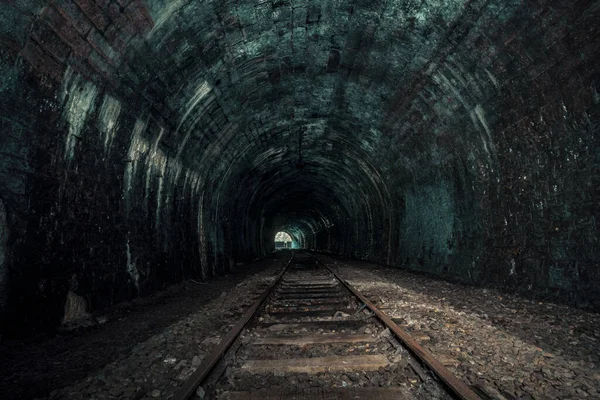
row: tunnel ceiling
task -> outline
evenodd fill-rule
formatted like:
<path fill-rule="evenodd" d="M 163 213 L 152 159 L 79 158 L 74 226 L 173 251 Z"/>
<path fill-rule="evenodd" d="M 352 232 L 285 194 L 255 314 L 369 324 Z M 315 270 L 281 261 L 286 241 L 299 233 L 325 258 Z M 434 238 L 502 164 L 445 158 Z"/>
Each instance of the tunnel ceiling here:
<path fill-rule="evenodd" d="M 42 16 L 33 26 L 23 57 L 45 73 L 62 82 L 66 94 L 77 83 L 87 92 L 66 105 L 84 114 L 94 107 L 72 106 L 96 99 L 98 89 L 86 87 L 73 76 L 80 75 L 105 87 L 118 98 L 142 105 L 144 113 L 161 122 L 159 128 L 143 121 L 134 128 L 131 157 L 166 158 L 154 162 L 159 170 L 178 163 L 211 182 L 204 185 L 205 191 L 230 207 L 233 219 L 239 219 L 239 208 L 272 218 L 278 215 L 279 198 L 288 198 L 287 209 L 301 210 L 307 202 L 294 201 L 293 191 L 315 192 L 309 209 L 329 208 L 371 221 L 374 217 L 368 208 L 385 209 L 412 187 L 451 179 L 461 192 L 486 191 L 472 182 L 488 181 L 498 174 L 499 135 L 526 119 L 534 131 L 549 118 L 559 119 L 578 106 L 576 96 L 593 96 L 595 88 L 583 84 L 592 74 L 593 56 L 598 51 L 580 35 L 593 36 L 599 6 L 589 1 L 566 3 L 531 1 L 384 0 L 320 1 L 299 0 L 265 1 L 115 0 L 111 1 L 63 0 L 27 7 L 19 3 L 12 7 Z M 567 77 L 558 66 L 570 55 L 577 55 L 576 74 Z M 117 108 L 104 101 L 101 111 L 108 121 Z M 54 41 L 64 41 L 70 48 L 60 50 Z M 553 78 L 567 79 L 554 89 Z M 549 115 L 538 115 L 541 103 Z M 379 222 L 393 223 L 381 213 Z M 38 53 L 44 50 L 52 56 L 44 58 Z M 13 32 L 15 24 L 8 24 L 7 32 Z M 573 94 L 583 87 L 583 94 Z"/>
<path fill-rule="evenodd" d="M 480 159 L 484 168 L 489 167 L 495 149 L 490 130 L 496 114 L 486 111 L 491 98 L 496 102 L 505 62 L 515 63 L 496 54 L 495 46 L 509 40 L 502 21 L 526 25 L 528 14 L 521 2 L 395 1 L 349 1 L 314 2 L 306 1 L 244 2 L 154 2 L 148 3 L 155 23 L 144 46 L 131 60 L 143 64 L 159 87 L 154 90 L 166 99 L 176 131 L 171 138 L 165 138 L 184 160 L 203 169 L 210 152 L 220 152 L 216 175 L 227 174 L 228 190 L 243 190 L 235 198 L 258 198 L 257 207 L 269 205 L 268 199 L 282 189 L 294 186 L 314 190 L 329 189 L 331 201 L 336 201 L 352 215 L 360 215 L 361 193 L 378 193 L 380 200 L 390 195 L 381 174 L 401 183 L 435 179 L 452 160 Z M 315 198 L 313 208 L 323 207 L 323 200 Z M 293 192 L 287 192 L 290 202 L 294 202 Z M 263 210 L 270 216 L 275 211 Z"/>
<path fill-rule="evenodd" d="M 330 201 L 353 217 L 364 213 L 365 204 L 380 208 L 390 207 L 392 192 L 452 175 L 454 180 L 485 180 L 495 173 L 498 141 L 492 137 L 503 114 L 514 113 L 517 108 L 533 108 L 545 95 L 545 72 L 567 55 L 540 33 L 569 23 L 568 11 L 577 6 L 547 2 L 497 1 L 412 0 L 408 1 L 279 1 L 262 2 L 150 1 L 148 7 L 155 23 L 143 46 L 129 59 L 132 67 L 140 62 L 156 84 L 153 91 L 165 100 L 176 132 L 164 140 L 186 162 L 202 170 L 213 153 L 219 153 L 213 168 L 215 176 L 225 176 L 222 190 L 225 198 L 239 198 L 242 207 L 250 203 L 268 217 L 277 214 L 268 198 L 282 196 L 299 208 L 320 209 Z M 313 202 L 294 202 L 294 190 L 314 190 Z M 582 23 L 586 25 L 598 7 L 591 7 Z M 581 58 L 589 59 L 592 48 L 581 49 Z M 569 113 L 571 106 L 565 105 L 560 113 Z M 327 189 L 329 201 L 318 193 Z M 525 82 L 533 87 L 523 90 Z"/>
<path fill-rule="evenodd" d="M 140 293 L 159 278 L 153 259 L 161 258 L 159 265 L 186 264 L 176 274 L 209 275 L 231 268 L 237 261 L 270 252 L 276 232 L 286 230 L 301 246 L 454 276 L 467 281 L 500 281 L 528 288 L 539 286 L 578 291 L 582 282 L 600 282 L 597 266 L 598 139 L 600 6 L 597 1 L 491 0 L 275 0 L 271 1 L 129 0 L 38 0 L 2 5 L 0 36 L 0 105 L 6 110 L 0 149 L 11 156 L 0 159 L 4 205 L 11 237 L 3 245 L 12 262 L 35 266 L 50 277 L 66 261 L 74 276 L 89 277 L 89 253 L 103 253 L 103 265 L 120 265 L 118 273 L 107 267 L 81 284 L 99 296 L 123 297 L 109 285 L 129 279 L 127 290 Z M 53 256 L 40 255 L 36 248 L 53 248 Z M 95 234 L 76 235 L 92 226 Z"/>

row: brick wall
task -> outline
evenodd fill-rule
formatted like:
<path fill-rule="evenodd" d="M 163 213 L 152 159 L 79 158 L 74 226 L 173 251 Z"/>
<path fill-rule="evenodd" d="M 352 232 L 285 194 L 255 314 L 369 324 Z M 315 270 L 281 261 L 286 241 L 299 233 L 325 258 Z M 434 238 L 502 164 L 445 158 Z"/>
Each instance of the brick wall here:
<path fill-rule="evenodd" d="M 269 252 L 275 231 L 287 228 L 307 247 L 435 273 L 471 283 L 489 284 L 594 306 L 598 304 L 598 237 L 597 233 L 598 171 L 598 7 L 588 0 L 567 3 L 539 2 L 470 1 L 466 3 L 277 1 L 257 3 L 212 1 L 183 3 L 158 0 L 41 0 L 29 3 L 11 2 L 2 7 L 0 35 L 0 71 L 5 78 L 1 83 L 0 198 L 7 211 L 11 318 L 25 325 L 56 324 L 68 290 L 84 296 L 94 310 L 192 276 L 202 279 L 233 268 L 239 261 Z M 54 311 L 43 314 L 40 298 Z"/>

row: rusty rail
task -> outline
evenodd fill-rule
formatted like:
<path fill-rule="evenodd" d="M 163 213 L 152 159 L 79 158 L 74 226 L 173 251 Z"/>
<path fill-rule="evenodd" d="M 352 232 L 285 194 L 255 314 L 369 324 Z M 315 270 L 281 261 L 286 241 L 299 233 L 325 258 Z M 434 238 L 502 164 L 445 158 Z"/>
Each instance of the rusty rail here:
<path fill-rule="evenodd" d="M 218 346 L 213 349 L 204 359 L 195 371 L 175 394 L 172 398 L 174 400 L 186 400 L 195 394 L 197 389 L 229 348 L 259 308 L 264 302 L 278 283 L 279 283 L 293 259 L 295 254 L 293 253 L 282 271 L 274 281 L 261 296 L 244 314 L 239 321 L 226 335 L 221 341 Z"/>
<path fill-rule="evenodd" d="M 466 400 L 481 400 L 481 398 L 467 385 L 453 374 L 428 351 L 424 348 L 407 333 L 398 326 L 393 320 L 380 310 L 364 296 L 346 281 L 340 278 L 338 274 L 317 258 L 313 256 L 316 260 L 331 272 L 340 282 L 366 305 L 405 345 L 415 355 L 425 364 L 446 384 L 449 389 L 461 399 Z"/>
<path fill-rule="evenodd" d="M 453 374 L 430 353 L 397 325 L 364 296 L 329 267 L 313 255 L 314 259 L 334 275 L 340 282 L 381 320 L 412 353 L 416 356 L 436 374 L 457 397 L 463 400 L 482 400 L 471 388 Z M 207 355 L 201 364 L 191 376 L 173 396 L 172 400 L 186 400 L 193 396 L 197 389 L 203 382 L 260 307 L 279 283 L 285 274 L 294 257 L 294 252 L 292 256 L 280 274 L 261 296 L 245 313 L 240 320 L 227 334 L 215 349 Z"/>

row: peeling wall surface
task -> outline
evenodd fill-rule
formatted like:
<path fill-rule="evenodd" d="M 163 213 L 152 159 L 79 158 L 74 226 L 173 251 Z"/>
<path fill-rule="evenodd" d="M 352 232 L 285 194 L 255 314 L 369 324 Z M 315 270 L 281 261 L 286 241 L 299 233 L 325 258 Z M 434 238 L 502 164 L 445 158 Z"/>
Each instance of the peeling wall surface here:
<path fill-rule="evenodd" d="M 0 232 L 11 232 L 0 241 L 1 262 L 6 297 L 5 317 L 14 331 L 47 329 L 61 322 L 68 298 L 84 299 L 91 312 L 189 278 L 204 280 L 233 269 L 236 264 L 274 251 L 275 232 L 286 231 L 298 246 L 422 271 L 473 284 L 488 285 L 600 309 L 600 246 L 597 226 L 600 200 L 600 70 L 600 5 L 588 0 L 563 2 L 488 0 L 463 1 L 363 0 L 184 1 L 174 0 L 39 0 L 30 2 L 4 2 L 0 7 L 0 197 L 6 211 Z"/>

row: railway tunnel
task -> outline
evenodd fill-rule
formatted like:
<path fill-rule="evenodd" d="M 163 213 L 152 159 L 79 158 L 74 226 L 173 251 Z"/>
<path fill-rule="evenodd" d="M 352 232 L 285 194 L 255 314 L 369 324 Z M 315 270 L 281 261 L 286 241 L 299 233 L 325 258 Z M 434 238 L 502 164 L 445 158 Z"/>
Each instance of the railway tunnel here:
<path fill-rule="evenodd" d="M 369 264 L 375 270 L 384 266 L 462 285 L 597 312 L 600 306 L 599 237 L 598 233 L 600 74 L 598 1 L 492 0 L 283 0 L 261 1 L 137 0 L 34 0 L 2 2 L 0 13 L 0 332 L 6 340 L 54 332 L 63 324 L 154 295 L 186 282 L 194 282 L 208 294 L 220 277 L 246 273 L 253 259 L 273 256 L 276 232 L 287 232 L 298 248 Z"/>

